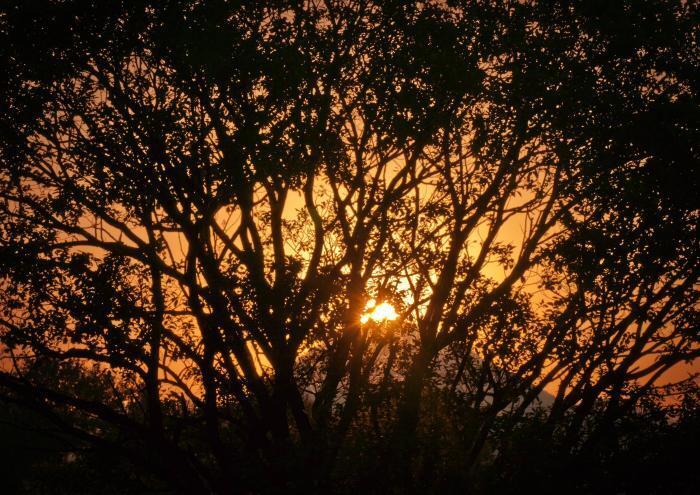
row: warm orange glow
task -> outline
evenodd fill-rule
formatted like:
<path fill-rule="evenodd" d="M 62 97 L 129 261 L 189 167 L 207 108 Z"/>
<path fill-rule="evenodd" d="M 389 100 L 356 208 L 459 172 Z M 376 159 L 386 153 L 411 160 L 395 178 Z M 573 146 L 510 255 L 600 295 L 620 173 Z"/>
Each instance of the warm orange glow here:
<path fill-rule="evenodd" d="M 375 300 L 371 298 L 368 302 L 365 308 L 365 312 L 361 317 L 361 323 L 366 323 L 370 320 L 377 322 L 391 321 L 397 319 L 399 315 L 396 312 L 394 308 L 391 304 L 384 302 L 377 304 Z"/>

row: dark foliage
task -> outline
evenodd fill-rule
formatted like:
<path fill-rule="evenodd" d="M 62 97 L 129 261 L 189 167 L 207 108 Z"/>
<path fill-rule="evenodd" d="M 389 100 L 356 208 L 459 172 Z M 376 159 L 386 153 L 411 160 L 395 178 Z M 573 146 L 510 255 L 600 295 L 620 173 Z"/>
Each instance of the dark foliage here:
<path fill-rule="evenodd" d="M 0 7 L 0 387 L 4 479 L 10 491 L 30 493 L 357 493 L 556 493 L 690 493 L 698 481 L 691 462 L 698 435 L 698 399 L 693 364 L 700 355 L 698 324 L 698 215 L 700 8 L 696 1 L 534 1 L 192 1 L 7 0 Z"/>

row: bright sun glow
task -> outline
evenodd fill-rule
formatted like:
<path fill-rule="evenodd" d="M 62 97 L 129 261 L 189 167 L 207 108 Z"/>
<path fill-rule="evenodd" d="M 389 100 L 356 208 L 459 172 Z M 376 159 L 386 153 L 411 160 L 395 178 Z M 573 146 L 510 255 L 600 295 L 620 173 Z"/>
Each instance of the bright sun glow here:
<path fill-rule="evenodd" d="M 365 312 L 361 317 L 361 323 L 367 323 L 370 319 L 376 322 L 390 321 L 397 319 L 399 315 L 396 312 L 394 308 L 391 304 L 384 302 L 377 304 L 375 300 L 371 298 L 368 302 L 365 308 Z"/>

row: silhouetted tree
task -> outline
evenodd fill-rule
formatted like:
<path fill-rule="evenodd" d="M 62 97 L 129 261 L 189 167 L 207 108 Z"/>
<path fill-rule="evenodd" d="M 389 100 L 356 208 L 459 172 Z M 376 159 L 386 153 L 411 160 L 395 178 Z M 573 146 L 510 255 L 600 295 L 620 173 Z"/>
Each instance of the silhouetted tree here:
<path fill-rule="evenodd" d="M 336 490 L 426 491 L 490 485 L 477 474 L 490 466 L 511 466 L 528 437 L 582 462 L 626 419 L 643 417 L 638 408 L 655 393 L 663 373 L 700 355 L 698 328 L 698 173 L 700 52 L 697 3 L 676 1 L 609 2 L 213 1 L 106 2 L 102 1 L 6 1 L 0 6 L 1 114 L 0 176 L 1 342 L 0 388 L 4 400 L 32 411 L 81 449 L 94 449 L 135 465 L 133 485 L 191 493 L 273 492 L 277 490 Z"/>

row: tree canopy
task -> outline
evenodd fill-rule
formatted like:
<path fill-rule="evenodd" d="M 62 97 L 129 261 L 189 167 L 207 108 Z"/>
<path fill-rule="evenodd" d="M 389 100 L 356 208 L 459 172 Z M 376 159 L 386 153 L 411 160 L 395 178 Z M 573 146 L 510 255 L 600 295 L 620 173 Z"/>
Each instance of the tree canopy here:
<path fill-rule="evenodd" d="M 698 3 L 666 0 L 604 2 L 348 1 L 12 1 L 0 5 L 0 127 L 0 310 L 0 398 L 32 413 L 80 452 L 107 452 L 145 486 L 187 493 L 246 493 L 315 490 L 436 491 L 477 485 L 478 473 L 500 466 L 507 477 L 520 436 L 573 455 L 594 452 L 601 442 L 625 444 L 623 423 L 660 409 L 682 426 L 696 403 L 691 380 L 661 388 L 664 373 L 699 356 L 698 312 L 699 14 Z M 684 406 L 665 407 L 672 391 L 686 390 Z"/>

